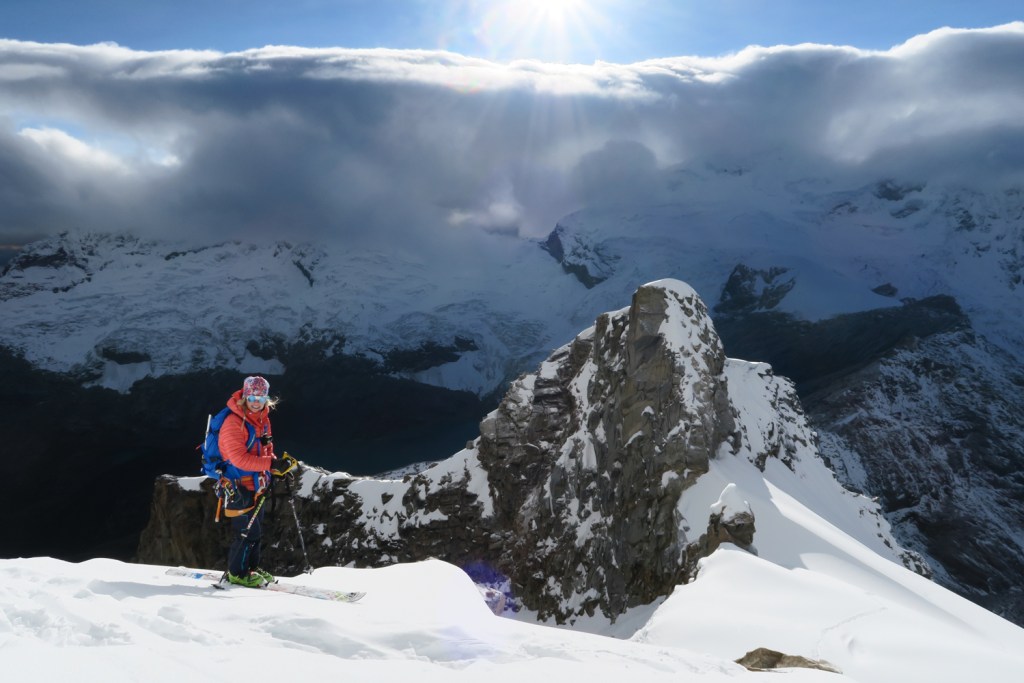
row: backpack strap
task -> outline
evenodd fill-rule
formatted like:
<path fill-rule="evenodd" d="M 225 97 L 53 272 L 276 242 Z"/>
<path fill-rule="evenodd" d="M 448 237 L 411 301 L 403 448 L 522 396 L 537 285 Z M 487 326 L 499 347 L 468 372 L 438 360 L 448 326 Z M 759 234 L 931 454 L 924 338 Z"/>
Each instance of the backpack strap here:
<path fill-rule="evenodd" d="M 243 421 L 247 429 L 248 436 L 246 442 L 246 450 L 251 449 L 257 439 L 256 436 L 256 430 L 254 426 L 248 422 Z"/>
<path fill-rule="evenodd" d="M 223 423 L 227 417 L 231 412 L 230 408 L 226 407 L 208 420 L 208 428 L 207 433 L 212 430 L 215 431 L 219 431 L 223 425 Z"/>

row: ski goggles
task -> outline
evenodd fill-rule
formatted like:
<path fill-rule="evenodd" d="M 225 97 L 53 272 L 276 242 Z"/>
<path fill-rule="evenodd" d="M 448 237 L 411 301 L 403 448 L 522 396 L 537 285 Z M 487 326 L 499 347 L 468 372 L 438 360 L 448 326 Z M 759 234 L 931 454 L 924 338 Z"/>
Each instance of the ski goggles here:
<path fill-rule="evenodd" d="M 267 402 L 269 399 L 269 397 L 265 395 L 250 395 L 245 397 L 245 400 L 262 404 Z"/>

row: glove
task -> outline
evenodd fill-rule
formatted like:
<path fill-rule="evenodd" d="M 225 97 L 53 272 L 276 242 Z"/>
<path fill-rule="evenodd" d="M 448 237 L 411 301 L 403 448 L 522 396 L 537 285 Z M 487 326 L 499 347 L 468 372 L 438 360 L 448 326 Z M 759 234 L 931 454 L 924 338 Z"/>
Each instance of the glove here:
<path fill-rule="evenodd" d="M 297 465 L 296 459 L 286 453 L 281 457 L 274 457 L 271 464 L 271 472 L 273 476 L 283 476 L 286 474 Z"/>

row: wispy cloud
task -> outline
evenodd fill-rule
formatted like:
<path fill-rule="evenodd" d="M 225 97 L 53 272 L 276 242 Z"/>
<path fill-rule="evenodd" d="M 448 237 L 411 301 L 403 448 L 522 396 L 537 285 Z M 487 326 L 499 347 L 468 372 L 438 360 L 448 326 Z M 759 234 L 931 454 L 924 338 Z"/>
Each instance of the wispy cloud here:
<path fill-rule="evenodd" d="M 355 50 L 272 47 L 229 54 L 192 51 L 142 52 L 108 44 L 86 46 L 0 41 L 0 203 L 0 238 L 72 228 L 146 231 L 192 237 L 288 236 L 295 239 L 408 239 L 429 242 L 435 233 L 477 229 L 542 235 L 564 214 L 586 203 L 657 199 L 660 171 L 674 164 L 770 157 L 804 173 L 917 173 L 1009 178 L 1022 172 L 1024 141 L 1024 22 L 991 29 L 935 31 L 883 52 L 817 45 L 749 49 L 717 59 L 675 58 L 632 64 L 561 65 L 527 61 L 499 64 L 442 51 Z"/>
<path fill-rule="evenodd" d="M 45 128 L 22 128 L 18 134 L 34 142 L 51 158 L 68 167 L 79 167 L 83 173 L 104 172 L 123 174 L 130 172 L 128 164 L 116 155 L 100 148 L 91 146 L 61 130 Z"/>

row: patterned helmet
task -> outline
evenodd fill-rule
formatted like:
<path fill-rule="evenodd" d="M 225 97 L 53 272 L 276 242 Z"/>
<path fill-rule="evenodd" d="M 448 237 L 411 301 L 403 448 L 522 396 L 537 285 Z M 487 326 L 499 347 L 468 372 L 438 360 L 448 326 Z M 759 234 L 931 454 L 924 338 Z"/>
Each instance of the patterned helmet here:
<path fill-rule="evenodd" d="M 269 382 L 261 376 L 249 376 L 244 380 L 242 392 L 242 397 L 255 396 L 269 396 Z"/>

